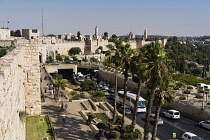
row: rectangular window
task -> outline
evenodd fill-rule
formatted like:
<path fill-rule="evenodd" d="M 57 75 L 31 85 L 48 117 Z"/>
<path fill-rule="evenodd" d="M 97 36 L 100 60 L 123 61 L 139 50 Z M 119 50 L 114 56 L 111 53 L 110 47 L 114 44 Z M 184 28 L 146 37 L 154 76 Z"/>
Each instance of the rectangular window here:
<path fill-rule="evenodd" d="M 37 29 L 32 29 L 32 33 L 37 33 Z"/>

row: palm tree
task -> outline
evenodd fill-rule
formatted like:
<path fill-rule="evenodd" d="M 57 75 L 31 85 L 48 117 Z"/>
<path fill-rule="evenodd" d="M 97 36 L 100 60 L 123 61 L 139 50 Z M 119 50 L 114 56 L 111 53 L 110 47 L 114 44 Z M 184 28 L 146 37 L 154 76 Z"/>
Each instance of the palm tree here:
<path fill-rule="evenodd" d="M 121 43 L 123 42 L 122 41 L 118 41 L 116 46 L 118 50 L 119 56 L 119 58 L 122 62 L 122 66 L 124 78 L 124 91 L 123 106 L 123 111 L 122 122 L 121 127 L 124 128 L 125 126 L 125 106 L 127 93 L 127 89 L 128 73 L 130 68 L 130 64 L 132 59 L 131 59 L 134 54 L 134 49 L 131 49 L 130 44 L 126 43 L 125 45 Z"/>
<path fill-rule="evenodd" d="M 164 76 L 168 71 L 168 69 L 166 63 L 166 53 L 163 48 L 160 47 L 160 44 L 151 42 L 152 43 L 141 48 L 141 52 L 142 52 L 144 57 L 143 64 L 145 67 L 146 68 L 145 73 L 146 74 L 148 78 L 147 85 L 148 86 L 150 87 L 149 99 L 148 100 L 146 116 L 146 120 L 144 126 L 144 140 L 148 140 L 150 124 L 150 118 L 152 106 L 154 98 L 154 94 L 156 89 L 160 84 L 164 82 Z"/>
<path fill-rule="evenodd" d="M 117 90 L 118 80 L 117 82 L 118 72 L 119 68 L 122 62 L 120 58 L 119 60 L 119 53 L 116 47 L 118 44 L 117 40 L 116 42 L 115 40 L 115 46 L 111 45 L 112 44 L 108 45 L 107 44 L 108 49 L 109 49 L 106 54 L 107 59 L 106 59 L 109 64 L 113 64 L 115 68 L 115 87 L 114 102 L 114 109 L 113 116 L 113 120 L 114 124 L 116 122 L 117 110 L 117 105 L 116 107 L 117 101 Z"/>
<path fill-rule="evenodd" d="M 54 96 L 56 103 L 58 98 L 59 98 L 60 88 L 64 88 L 65 82 L 64 80 L 55 80 L 53 84 L 55 88 L 55 92 Z"/>
<path fill-rule="evenodd" d="M 166 77 L 164 78 L 168 78 L 165 82 L 161 84 L 159 89 L 155 91 L 155 100 L 154 100 L 156 104 L 155 120 L 155 122 L 153 128 L 152 136 L 152 140 L 155 140 L 156 139 L 157 129 L 158 122 L 160 110 L 161 108 L 161 106 L 170 104 L 172 102 L 175 100 L 175 92 L 172 91 L 169 87 L 170 79 L 171 81 L 170 77 Z"/>
<path fill-rule="evenodd" d="M 135 131 L 136 122 L 136 118 L 138 110 L 138 106 L 140 95 L 141 90 L 142 86 L 142 84 L 146 79 L 146 77 L 144 75 L 144 67 L 142 67 L 142 54 L 143 53 L 139 52 L 133 56 L 132 59 L 130 67 L 130 70 L 133 76 L 134 76 L 135 73 L 138 79 L 139 79 L 138 83 L 138 87 L 137 91 L 136 98 L 134 105 L 134 111 L 132 123 L 132 130 Z"/>

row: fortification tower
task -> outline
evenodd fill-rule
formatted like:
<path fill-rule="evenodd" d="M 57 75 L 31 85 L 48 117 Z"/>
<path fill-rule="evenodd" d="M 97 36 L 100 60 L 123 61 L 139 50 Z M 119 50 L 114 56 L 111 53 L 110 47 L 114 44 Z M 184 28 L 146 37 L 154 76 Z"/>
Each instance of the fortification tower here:
<path fill-rule="evenodd" d="M 95 36 L 97 40 L 98 38 L 98 26 L 96 26 L 95 29 Z"/>
<path fill-rule="evenodd" d="M 144 35 L 143 39 L 146 40 L 147 38 L 147 29 L 146 30 L 145 28 Z"/>

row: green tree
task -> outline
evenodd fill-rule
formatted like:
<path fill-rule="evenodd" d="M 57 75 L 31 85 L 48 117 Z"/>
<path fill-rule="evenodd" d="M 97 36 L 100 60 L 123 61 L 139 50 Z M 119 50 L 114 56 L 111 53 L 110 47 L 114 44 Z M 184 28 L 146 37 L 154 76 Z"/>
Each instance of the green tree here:
<path fill-rule="evenodd" d="M 61 61 L 63 61 L 63 59 L 61 55 L 59 54 L 56 55 L 56 60 Z"/>
<path fill-rule="evenodd" d="M 77 37 L 80 42 L 81 39 L 81 34 L 79 30 L 77 33 Z"/>
<path fill-rule="evenodd" d="M 119 55 L 119 50 L 117 49 L 119 44 L 117 41 L 116 41 L 114 46 L 110 44 L 108 45 L 107 46 L 108 50 L 109 49 L 106 54 L 106 61 L 104 61 L 108 63 L 108 65 L 112 65 L 113 64 L 115 68 L 115 84 L 114 99 L 114 107 L 113 118 L 113 122 L 116 123 L 117 117 L 117 108 L 116 103 L 117 105 L 117 95 L 118 97 L 117 93 L 118 81 L 117 79 L 118 75 L 118 71 L 122 62 Z"/>
<path fill-rule="evenodd" d="M 64 59 L 65 62 L 70 62 L 70 58 L 67 56 L 65 56 Z"/>
<path fill-rule="evenodd" d="M 69 55 L 73 55 L 78 54 L 82 51 L 81 50 L 79 47 L 74 47 L 70 49 L 68 53 Z"/>
<path fill-rule="evenodd" d="M 153 128 L 152 136 L 152 140 L 155 140 L 156 139 L 157 129 L 158 122 L 161 106 L 171 104 L 169 103 L 174 102 L 175 98 L 175 92 L 171 91 L 169 87 L 169 86 L 171 79 L 169 75 L 165 75 L 166 77 L 164 78 L 166 78 L 165 82 L 160 85 L 158 90 L 155 91 L 154 100 L 156 106 L 155 117 L 155 122 Z"/>
<path fill-rule="evenodd" d="M 14 31 L 12 30 L 10 31 L 10 35 L 16 37 L 21 37 L 21 33 L 19 29 Z"/>
<path fill-rule="evenodd" d="M 84 82 L 81 83 L 81 86 L 82 90 L 92 90 L 96 88 L 96 82 L 91 80 L 85 79 Z"/>
<path fill-rule="evenodd" d="M 48 56 L 47 60 L 52 63 L 53 61 L 54 63 L 54 60 L 52 56 Z"/>
<path fill-rule="evenodd" d="M 58 98 L 59 100 L 60 90 L 61 88 L 64 89 L 65 83 L 65 81 L 63 80 L 54 80 L 53 85 L 55 87 L 55 91 L 54 98 L 57 103 Z"/>
<path fill-rule="evenodd" d="M 108 33 L 106 32 L 104 32 L 104 37 L 108 38 Z"/>
<path fill-rule="evenodd" d="M 138 79 L 139 79 L 137 93 L 134 105 L 134 111 L 132 123 L 132 130 L 134 133 L 135 129 L 136 123 L 136 118 L 138 109 L 138 105 L 140 96 L 141 88 L 142 88 L 142 84 L 145 80 L 146 82 L 146 76 L 144 74 L 145 68 L 143 64 L 142 66 L 143 57 L 141 52 L 139 50 L 138 53 L 135 54 L 132 58 L 131 64 L 130 66 L 130 70 L 133 76 L 134 76 L 135 73 Z"/>
<path fill-rule="evenodd" d="M 125 126 L 125 111 L 127 91 L 127 85 L 128 77 L 128 73 L 130 69 L 130 65 L 132 58 L 133 55 L 135 51 L 133 50 L 135 49 L 131 49 L 130 44 L 126 43 L 125 45 L 121 42 L 123 41 L 116 41 L 115 39 L 116 47 L 117 48 L 119 55 L 118 53 L 118 58 L 122 61 L 122 65 L 121 66 L 123 70 L 124 80 L 124 89 L 123 106 L 123 110 L 122 123 L 121 127 L 124 128 Z"/>
<path fill-rule="evenodd" d="M 73 58 L 73 61 L 78 61 L 78 58 L 75 56 L 70 57 Z"/>
<path fill-rule="evenodd" d="M 6 48 L 0 48 L 0 57 L 4 57 L 2 56 L 6 55 L 7 51 L 6 52 Z"/>
<path fill-rule="evenodd" d="M 82 61 L 87 62 L 88 62 L 88 60 L 86 56 L 83 58 L 82 57 Z"/>
<path fill-rule="evenodd" d="M 54 72 L 54 74 L 53 78 L 56 80 L 62 80 L 63 79 L 63 75 L 62 74 L 58 74 L 58 72 Z"/>
<path fill-rule="evenodd" d="M 98 59 L 94 57 L 90 57 L 90 61 L 92 62 L 96 62 L 97 64 L 98 60 Z"/>
<path fill-rule="evenodd" d="M 146 116 L 146 120 L 144 126 L 144 140 L 148 140 L 150 124 L 150 118 L 152 106 L 154 98 L 155 89 L 162 83 L 166 81 L 164 81 L 165 74 L 169 73 L 168 72 L 168 68 L 166 64 L 166 53 L 162 47 L 157 43 L 153 43 L 146 45 L 141 48 L 141 53 L 142 51 L 144 59 L 143 61 L 145 69 L 146 67 L 145 73 L 149 80 L 147 81 L 147 85 L 150 89 L 150 91 L 148 94 L 149 97 L 147 107 Z"/>

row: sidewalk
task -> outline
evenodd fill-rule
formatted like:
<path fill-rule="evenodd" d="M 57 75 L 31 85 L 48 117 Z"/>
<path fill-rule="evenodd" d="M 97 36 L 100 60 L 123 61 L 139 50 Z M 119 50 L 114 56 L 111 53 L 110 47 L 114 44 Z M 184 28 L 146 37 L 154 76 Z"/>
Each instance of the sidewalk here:
<path fill-rule="evenodd" d="M 49 115 L 56 133 L 57 137 L 58 140 L 94 140 L 94 134 L 86 123 L 83 119 L 78 112 L 84 109 L 81 108 L 79 101 L 78 103 L 72 102 L 64 102 L 68 104 L 67 113 L 66 111 L 62 111 L 59 107 L 59 102 L 56 103 L 53 97 L 54 96 L 49 93 L 49 91 L 48 89 L 46 94 L 45 92 L 45 101 L 46 102 L 42 103 L 42 114 L 45 115 Z M 41 87 L 41 88 L 44 94 L 44 89 L 50 81 L 49 80 L 42 80 Z M 42 79 L 45 79 L 43 78 L 47 75 L 44 72 L 42 69 L 41 74 Z M 64 113 L 66 116 L 66 122 L 63 121 L 63 117 Z"/>

